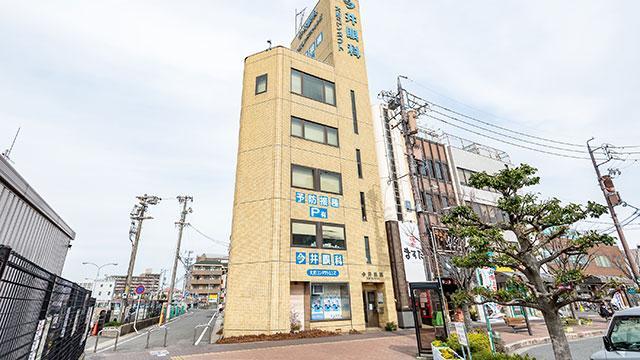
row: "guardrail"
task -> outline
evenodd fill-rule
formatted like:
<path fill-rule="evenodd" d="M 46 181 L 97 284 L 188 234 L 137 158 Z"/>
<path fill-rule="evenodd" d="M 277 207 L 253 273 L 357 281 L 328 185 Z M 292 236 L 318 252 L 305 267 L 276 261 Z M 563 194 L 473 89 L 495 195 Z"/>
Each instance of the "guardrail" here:
<path fill-rule="evenodd" d="M 215 326 L 215 321 L 219 315 L 220 313 L 217 309 L 216 311 L 210 320 L 207 324 L 202 324 L 198 325 L 194 328 L 193 345 L 197 345 L 202 338 L 202 336 L 206 333 L 207 329 L 210 331 L 210 336 L 214 326 Z M 198 328 L 204 328 L 203 332 L 198 340 L 196 340 L 197 332 Z"/>
<path fill-rule="evenodd" d="M 120 330 L 115 328 L 106 328 L 108 329 L 103 329 L 99 331 L 96 337 L 96 339 L 93 352 L 96 354 L 99 341 L 100 338 L 103 332 L 107 331 L 107 332 L 111 331 L 115 331 L 117 333 L 114 345 L 114 351 L 117 351 L 117 345 L 120 335 Z"/>
<path fill-rule="evenodd" d="M 149 346 L 149 342 L 151 333 L 158 330 L 162 329 L 164 330 L 164 334 L 163 347 L 166 347 L 167 341 L 168 327 L 166 326 L 161 326 L 161 327 L 153 329 L 151 329 L 147 331 L 147 335 L 145 348 L 146 350 Z"/>

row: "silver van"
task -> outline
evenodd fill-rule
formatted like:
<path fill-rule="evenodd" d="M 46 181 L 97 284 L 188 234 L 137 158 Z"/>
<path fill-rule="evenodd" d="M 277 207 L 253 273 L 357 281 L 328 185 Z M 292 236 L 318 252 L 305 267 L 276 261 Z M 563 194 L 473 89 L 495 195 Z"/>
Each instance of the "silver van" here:
<path fill-rule="evenodd" d="M 591 360 L 620 359 L 635 359 L 640 360 L 640 307 L 635 307 L 616 312 L 613 316 L 609 324 L 606 334 L 603 339 L 605 349 L 597 352 L 591 355 Z"/>

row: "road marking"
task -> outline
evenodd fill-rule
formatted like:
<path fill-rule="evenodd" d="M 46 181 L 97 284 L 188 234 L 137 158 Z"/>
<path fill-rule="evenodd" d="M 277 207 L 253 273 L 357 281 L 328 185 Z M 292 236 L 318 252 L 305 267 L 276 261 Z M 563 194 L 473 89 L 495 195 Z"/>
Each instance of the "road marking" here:
<path fill-rule="evenodd" d="M 197 340 L 194 345 L 195 346 L 197 346 L 199 344 L 203 337 L 207 329 L 207 327 L 205 327 Z M 217 317 L 218 313 L 218 311 L 215 311 L 213 315 L 207 324 L 207 326 L 211 327 L 211 322 Z M 211 332 L 213 330 L 212 328 Z"/>

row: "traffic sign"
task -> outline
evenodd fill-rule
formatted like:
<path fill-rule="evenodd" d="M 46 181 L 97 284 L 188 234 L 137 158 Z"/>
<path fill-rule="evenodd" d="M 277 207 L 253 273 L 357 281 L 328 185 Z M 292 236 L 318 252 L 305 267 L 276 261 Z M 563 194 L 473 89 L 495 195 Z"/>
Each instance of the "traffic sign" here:
<path fill-rule="evenodd" d="M 140 295 L 144 293 L 145 291 L 145 287 L 142 285 L 140 285 L 136 287 L 135 292 L 138 295 Z"/>

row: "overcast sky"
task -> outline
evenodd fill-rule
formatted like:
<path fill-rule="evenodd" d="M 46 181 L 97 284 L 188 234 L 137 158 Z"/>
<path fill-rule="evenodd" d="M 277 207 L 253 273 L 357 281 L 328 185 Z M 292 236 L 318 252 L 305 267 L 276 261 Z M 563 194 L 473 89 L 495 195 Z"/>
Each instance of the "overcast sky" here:
<path fill-rule="evenodd" d="M 170 268 L 177 234 L 174 224 L 179 215 L 176 194 L 191 194 L 195 200 L 188 221 L 213 238 L 228 242 L 231 223 L 243 63 L 245 56 L 264 49 L 268 38 L 275 44 L 288 45 L 294 29 L 294 9 L 314 5 L 308 0 L 238 1 L 64 1 L 0 1 L 0 148 L 7 148 L 18 126 L 23 128 L 12 155 L 16 168 L 77 233 L 62 274 L 75 282 L 95 277 L 95 269 L 81 262 L 117 262 L 120 266 L 104 269 L 103 274 L 125 274 L 129 256 L 129 213 L 139 193 L 156 194 L 166 199 L 149 210 L 154 219 L 145 222 L 135 271 Z M 394 87 L 397 74 L 408 75 L 407 87 L 418 95 L 503 126 L 545 137 L 581 143 L 595 135 L 598 143 L 638 144 L 640 108 L 640 24 L 637 20 L 640 4 L 635 1 L 484 1 L 480 2 L 422 1 L 362 1 L 362 19 L 372 101 L 380 90 Z M 509 152 L 514 163 L 527 162 L 539 168 L 543 183 L 538 190 L 545 196 L 556 196 L 571 201 L 602 200 L 590 162 L 542 155 L 485 138 L 482 142 Z M 629 161 L 614 164 L 625 168 L 615 183 L 626 201 L 640 207 L 640 165 Z M 198 253 L 224 253 L 226 249 L 188 229 L 182 247 Z M 429 122 L 430 126 L 475 140 L 479 137 Z M 627 233 L 633 246 L 640 240 L 637 229 Z M 623 218 L 632 211 L 620 209 Z"/>

